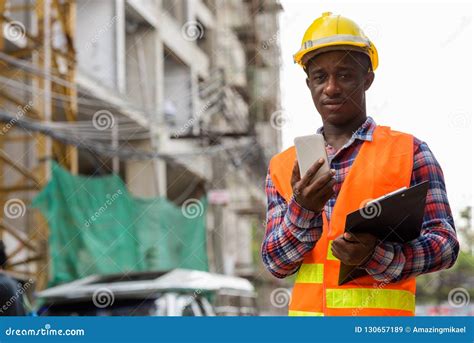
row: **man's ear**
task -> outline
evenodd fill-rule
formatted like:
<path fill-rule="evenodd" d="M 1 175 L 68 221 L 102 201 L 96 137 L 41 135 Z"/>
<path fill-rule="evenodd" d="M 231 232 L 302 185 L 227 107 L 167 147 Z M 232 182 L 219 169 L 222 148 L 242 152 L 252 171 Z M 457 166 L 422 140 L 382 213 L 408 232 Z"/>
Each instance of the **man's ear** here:
<path fill-rule="evenodd" d="M 369 71 L 366 75 L 365 77 L 364 86 L 365 91 L 367 91 L 371 86 L 374 80 L 375 76 L 375 75 L 373 71 Z"/>
<path fill-rule="evenodd" d="M 310 84 L 309 77 L 306 78 L 306 83 L 308 88 L 311 89 Z"/>

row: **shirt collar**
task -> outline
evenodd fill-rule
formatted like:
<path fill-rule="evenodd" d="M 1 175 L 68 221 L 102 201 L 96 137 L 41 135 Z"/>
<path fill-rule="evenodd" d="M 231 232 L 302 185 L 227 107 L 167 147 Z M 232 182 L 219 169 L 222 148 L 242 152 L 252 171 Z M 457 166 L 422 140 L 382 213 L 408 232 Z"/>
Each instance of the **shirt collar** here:
<path fill-rule="evenodd" d="M 353 142 L 356 138 L 357 139 L 365 141 L 372 141 L 373 137 L 373 133 L 376 127 L 376 123 L 372 117 L 368 116 L 366 120 L 353 134 L 349 142 Z M 323 134 L 324 132 L 324 127 L 320 127 L 317 131 L 318 134 Z"/>

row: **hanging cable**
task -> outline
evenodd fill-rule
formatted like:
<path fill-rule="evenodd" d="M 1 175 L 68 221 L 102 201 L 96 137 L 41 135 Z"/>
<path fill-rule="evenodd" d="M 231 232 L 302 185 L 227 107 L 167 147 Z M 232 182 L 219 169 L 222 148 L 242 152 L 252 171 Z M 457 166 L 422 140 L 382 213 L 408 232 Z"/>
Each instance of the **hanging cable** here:
<path fill-rule="evenodd" d="M 46 135 L 63 143 L 73 145 L 79 148 L 87 149 L 94 152 L 108 157 L 112 157 L 116 156 L 125 160 L 147 160 L 156 158 L 171 162 L 175 162 L 176 158 L 191 158 L 202 155 L 211 155 L 222 151 L 242 149 L 244 148 L 251 149 L 254 145 L 253 141 L 244 143 L 214 146 L 210 146 L 202 149 L 197 149 L 187 152 L 165 153 L 147 151 L 139 149 L 132 149 L 124 147 L 114 148 L 110 145 L 104 144 L 93 140 L 74 137 L 69 134 L 60 132 L 49 126 L 50 122 L 40 122 L 29 119 L 15 117 L 0 110 L 0 121 L 5 122 L 29 131 L 38 132 Z"/>

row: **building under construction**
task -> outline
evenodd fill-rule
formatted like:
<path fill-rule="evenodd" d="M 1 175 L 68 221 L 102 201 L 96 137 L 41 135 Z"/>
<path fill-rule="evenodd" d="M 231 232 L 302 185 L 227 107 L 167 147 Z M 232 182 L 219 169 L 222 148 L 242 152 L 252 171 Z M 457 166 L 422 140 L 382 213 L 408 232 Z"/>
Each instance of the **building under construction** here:
<path fill-rule="evenodd" d="M 265 213 L 264 179 L 269 158 L 280 149 L 279 116 L 281 112 L 279 84 L 280 61 L 278 16 L 282 8 L 277 0 L 105 0 L 97 1 L 47 0 L 0 0 L 0 22 L 3 32 L 0 42 L 0 116 L 2 128 L 0 134 L 0 193 L 3 210 L 0 219 L 0 234 L 7 247 L 10 273 L 34 280 L 36 289 L 44 289 L 51 279 L 51 220 L 32 206 L 32 202 L 51 180 L 53 166 L 58 165 L 64 170 L 85 180 L 114 174 L 120 176 L 130 193 L 137 198 L 164 198 L 179 207 L 196 199 L 207 199 L 205 234 L 209 270 L 225 274 L 265 280 L 264 272 L 256 266 L 255 243 L 260 241 Z M 79 196 L 85 191 L 79 186 L 70 197 Z M 68 230 L 67 225 L 60 224 L 58 230 Z"/>

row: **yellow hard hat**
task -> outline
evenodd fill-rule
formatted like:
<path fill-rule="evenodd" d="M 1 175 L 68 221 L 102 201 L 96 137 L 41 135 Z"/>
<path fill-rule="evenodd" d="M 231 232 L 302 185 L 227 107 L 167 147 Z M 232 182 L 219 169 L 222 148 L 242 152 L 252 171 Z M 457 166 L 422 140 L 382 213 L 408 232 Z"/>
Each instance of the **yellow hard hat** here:
<path fill-rule="evenodd" d="M 352 50 L 359 51 L 366 54 L 370 59 L 373 71 L 378 67 L 378 54 L 374 45 L 365 35 L 361 29 L 354 21 L 339 15 L 334 15 L 330 12 L 324 12 L 321 17 L 316 19 L 309 27 L 306 31 L 303 38 L 301 48 L 294 56 L 294 62 L 299 64 L 304 68 L 307 61 L 319 53 L 331 50 Z"/>

